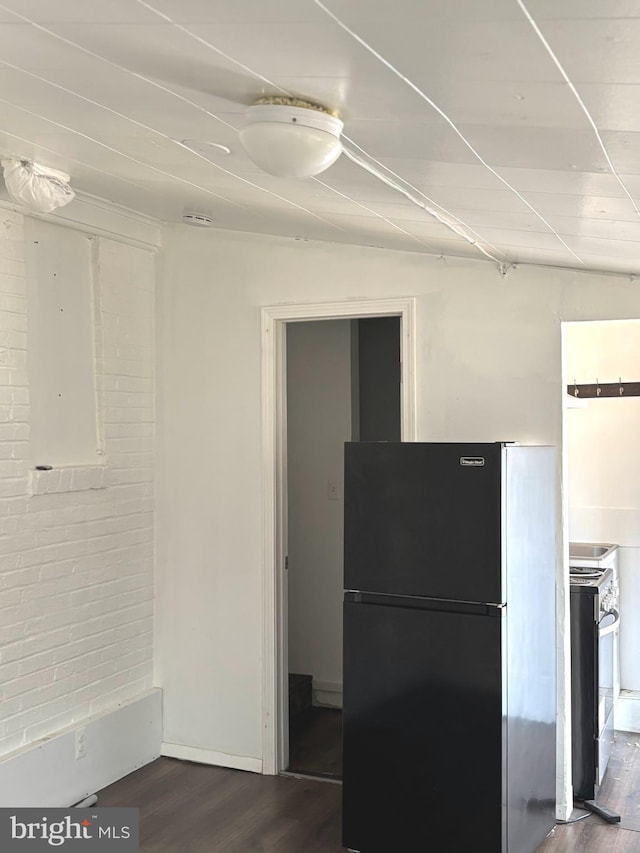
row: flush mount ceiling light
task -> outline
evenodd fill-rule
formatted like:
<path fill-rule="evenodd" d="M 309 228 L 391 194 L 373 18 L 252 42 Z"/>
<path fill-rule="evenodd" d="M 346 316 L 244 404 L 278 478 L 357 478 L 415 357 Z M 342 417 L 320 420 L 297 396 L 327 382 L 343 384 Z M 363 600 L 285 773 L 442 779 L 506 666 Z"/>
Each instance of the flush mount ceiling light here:
<path fill-rule="evenodd" d="M 250 159 L 263 170 L 278 177 L 302 178 L 317 175 L 331 166 L 338 158 L 343 150 L 340 138 L 344 123 L 324 107 L 294 98 L 282 97 L 270 97 L 261 99 L 247 110 L 245 126 L 240 130 L 240 139 Z"/>

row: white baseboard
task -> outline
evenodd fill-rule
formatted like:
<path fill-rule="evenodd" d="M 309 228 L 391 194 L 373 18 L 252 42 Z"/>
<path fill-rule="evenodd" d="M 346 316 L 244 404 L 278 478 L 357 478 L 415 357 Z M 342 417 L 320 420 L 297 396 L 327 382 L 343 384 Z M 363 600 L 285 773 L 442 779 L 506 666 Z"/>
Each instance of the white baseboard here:
<path fill-rule="evenodd" d="M 320 707 L 329 707 L 342 709 L 343 705 L 343 686 L 341 682 L 329 682 L 313 679 L 312 705 Z"/>
<path fill-rule="evenodd" d="M 162 756 L 175 758 L 205 764 L 230 768 L 258 773 L 262 773 L 262 760 L 258 758 L 228 754 L 211 750 L 164 742 L 161 747 Z"/>
<path fill-rule="evenodd" d="M 55 734 L 6 755 L 0 758 L 0 807 L 69 807 L 159 757 L 162 733 L 162 691 L 154 689 L 121 706 L 81 721 Z M 76 759 L 76 734 L 79 729 L 86 730 L 86 756 Z"/>
<path fill-rule="evenodd" d="M 640 692 L 623 690 L 620 695 L 616 703 L 615 708 L 614 726 L 616 730 L 636 733 L 640 733 Z"/>

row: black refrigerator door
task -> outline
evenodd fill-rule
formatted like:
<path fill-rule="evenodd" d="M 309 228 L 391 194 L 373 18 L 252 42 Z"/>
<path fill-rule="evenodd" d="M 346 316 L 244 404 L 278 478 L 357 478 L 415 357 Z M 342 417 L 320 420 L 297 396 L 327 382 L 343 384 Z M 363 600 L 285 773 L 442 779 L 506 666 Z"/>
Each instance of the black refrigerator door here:
<path fill-rule="evenodd" d="M 503 757 L 501 650 L 501 619 L 497 617 L 344 602 L 344 692 L 343 846 L 366 853 L 387 853 L 404 850 L 429 851 L 491 851 L 497 853 L 502 849 Z"/>
<path fill-rule="evenodd" d="M 385 443 L 346 443 L 345 450 L 345 589 L 403 595 L 498 603 L 505 601 L 501 585 L 501 481 L 502 447 L 496 444 Z"/>

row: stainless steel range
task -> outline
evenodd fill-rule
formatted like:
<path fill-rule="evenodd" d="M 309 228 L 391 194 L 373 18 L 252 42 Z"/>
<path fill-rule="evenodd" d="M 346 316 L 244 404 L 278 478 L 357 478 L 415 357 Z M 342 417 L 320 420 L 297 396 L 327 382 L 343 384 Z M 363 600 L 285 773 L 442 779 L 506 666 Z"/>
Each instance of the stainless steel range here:
<path fill-rule="evenodd" d="M 612 569 L 570 568 L 572 696 L 572 754 L 574 797 L 579 800 L 593 800 L 604 775 L 614 742 L 613 712 L 616 692 L 617 650 L 617 633 L 619 628 L 618 589 Z"/>

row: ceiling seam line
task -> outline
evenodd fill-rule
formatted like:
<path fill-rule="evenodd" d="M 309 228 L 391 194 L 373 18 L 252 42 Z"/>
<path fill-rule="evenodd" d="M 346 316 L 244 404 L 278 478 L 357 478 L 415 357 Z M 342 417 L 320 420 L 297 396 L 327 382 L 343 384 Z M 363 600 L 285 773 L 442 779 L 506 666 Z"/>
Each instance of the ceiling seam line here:
<path fill-rule="evenodd" d="M 0 59 L 4 64 L 69 93 L 98 107 L 106 110 L 124 119 L 153 132 L 195 155 L 215 168 L 260 191 L 272 196 L 341 231 L 345 230 L 337 225 L 290 200 L 256 184 L 222 167 L 175 139 L 134 119 L 128 117 L 106 106 L 34 73 Z M 29 24 L 49 35 L 93 57 L 137 78 L 156 86 L 167 93 L 175 96 L 221 122 L 231 129 L 237 132 L 235 127 L 204 108 L 144 76 L 95 53 L 72 41 L 67 39 L 19 14 L 14 12 L 19 17 Z M 181 178 L 174 176 L 177 180 L 185 182 L 237 207 L 247 207 L 219 194 Z M 0 4 L 0 9 L 10 11 Z M 169 177 L 171 173 L 164 173 Z"/>
<path fill-rule="evenodd" d="M 135 0 L 138 4 L 155 14 L 177 29 L 195 40 L 204 46 L 241 68 L 246 72 L 268 84 L 286 95 L 290 94 L 287 90 L 264 77 L 254 70 L 210 43 L 174 20 L 144 0 Z"/>
<path fill-rule="evenodd" d="M 0 130 L 0 135 L 9 136 L 22 142 L 41 149 L 55 156 L 96 172 L 109 178 L 115 180 L 128 184 L 144 192 L 150 192 L 150 190 L 142 185 L 123 177 L 99 168 L 76 158 L 67 155 L 32 140 L 17 135 L 6 130 Z M 14 154 L 6 153 L 10 158 Z"/>
<path fill-rule="evenodd" d="M 219 55 L 223 56 L 228 60 L 237 65 L 245 71 L 272 87 L 279 90 L 282 93 L 288 96 L 292 96 L 290 92 L 262 75 L 258 72 L 227 54 L 222 51 L 214 45 L 192 32 L 187 28 L 179 24 L 167 15 L 157 9 L 145 0 L 136 0 L 137 3 L 157 15 L 165 21 L 206 47 Z M 354 145 L 368 157 L 376 162 L 374 158 L 369 155 L 361 148 L 357 145 L 347 136 L 343 134 L 343 138 L 347 140 L 349 143 Z M 483 249 L 479 248 L 479 244 L 474 241 L 470 240 L 466 237 L 464 237 L 467 241 L 478 248 L 483 254 L 487 254 Z M 440 205 L 434 202 L 432 203 L 441 208 L 446 214 L 454 219 L 458 219 L 456 217 Z M 482 239 L 480 235 L 460 220 L 457 220 L 467 229 Z M 442 222 L 435 214 L 431 214 L 446 227 L 450 227 L 446 222 Z M 428 213 L 431 212 L 419 202 L 417 205 Z M 373 211 L 372 211 L 377 218 L 385 219 L 374 211 Z M 395 188 L 400 192 L 406 195 L 401 188 Z M 452 230 L 459 236 L 463 236 L 452 228 Z M 380 176 L 373 174 L 379 179 L 385 181 Z M 398 176 L 404 183 L 408 183 Z M 355 199 L 349 199 L 354 202 L 357 203 Z M 415 188 L 411 187 L 417 191 L 415 192 L 421 192 Z M 483 240 L 483 242 L 488 244 L 488 241 Z M 317 178 L 313 179 L 317 181 Z M 496 249 L 496 251 L 500 251 Z"/>
<path fill-rule="evenodd" d="M 344 138 L 370 160 L 400 181 L 413 192 L 424 198 L 430 204 L 441 210 L 446 215 L 459 224 L 469 232 L 476 235 L 484 244 L 489 246 L 494 249 L 505 258 L 508 257 L 487 240 L 481 234 L 459 217 L 441 205 L 421 191 L 417 187 L 371 155 L 367 152 L 351 139 L 345 135 Z M 398 188 L 398 191 L 403 192 L 402 188 Z M 423 206 L 418 203 L 419 208 Z"/>
<path fill-rule="evenodd" d="M 0 102 L 50 124 L 77 135 L 95 144 L 129 160 L 137 165 L 155 172 L 178 182 L 185 184 L 222 200 L 227 201 L 224 197 L 220 196 L 212 191 L 188 180 L 164 171 L 150 164 L 145 163 L 100 141 L 95 139 L 87 134 L 46 117 L 4 99 L 0 97 Z M 243 206 L 235 202 L 229 202 L 237 206 Z"/>
<path fill-rule="evenodd" d="M 414 83 L 404 75 L 362 38 L 351 29 L 319 0 L 313 0 L 336 24 L 367 50 L 386 67 L 414 91 L 440 115 L 480 162 L 486 168 L 518 197 L 534 214 L 540 218 L 549 229 L 564 246 L 571 255 L 582 264 L 581 258 L 572 250 L 541 213 L 536 210 L 517 190 L 488 163 L 484 159 L 457 127 L 451 118 Z"/>
<path fill-rule="evenodd" d="M 142 128 L 156 134 L 193 154 L 203 161 L 227 174 L 232 176 L 254 188 L 256 188 L 308 213 L 338 228 L 334 223 L 329 223 L 321 217 L 289 200 L 259 186 L 225 169 L 198 152 L 195 151 L 185 144 L 174 139 L 168 135 L 135 119 L 129 117 L 109 107 L 57 83 L 13 64 L 0 59 L 0 63 L 30 76 L 69 94 L 117 116 Z M 237 207 L 247 207 L 220 194 L 213 193 L 222 200 Z M 207 192 L 213 192 L 199 185 L 191 184 L 196 188 L 200 188 Z M 49 120 L 43 116 L 39 116 L 45 120 Z"/>
<path fill-rule="evenodd" d="M 156 131 L 152 128 L 136 120 L 131 119 L 115 110 L 112 109 L 63 86 L 40 76 L 32 72 L 0 59 L 0 64 L 11 68 L 34 78 L 46 84 L 59 89 L 74 97 L 76 97 L 99 108 L 111 113 L 144 129 L 155 133 L 189 151 L 207 162 L 211 162 L 207 158 L 159 131 Z M 208 190 L 221 200 L 236 206 L 243 207 L 238 202 L 234 202 L 219 194 Z M 148 168 L 156 169 L 157 168 L 134 159 L 134 162 L 144 165 Z M 124 156 L 130 157 L 117 149 L 107 146 L 111 150 Z M 46 121 L 52 121 L 46 117 L 35 113 L 33 115 Z M 25 109 L 8 101 L 3 102 L 19 109 Z M 89 136 L 82 134 L 86 138 L 91 141 L 101 143 Z M 165 173 L 163 169 L 159 172 L 167 177 L 172 173 Z M 196 188 L 200 185 L 190 184 Z"/>
<path fill-rule="evenodd" d="M 416 236 L 412 234 L 385 217 L 358 201 L 350 197 L 316 177 L 317 182 L 328 189 L 345 199 L 355 204 L 365 210 L 371 213 L 376 217 L 381 219 L 392 227 L 409 237 L 421 245 L 428 249 L 430 247 Z M 349 214 L 344 214 L 348 216 Z"/>
<path fill-rule="evenodd" d="M 611 172 L 630 201 L 636 214 L 640 217 L 640 209 L 616 169 L 612 161 L 596 124 L 581 96 L 539 27 L 522 0 L 517 0 L 519 6 L 547 52 L 582 109 L 594 133 Z"/>
<path fill-rule="evenodd" d="M 94 58 L 147 83 L 186 103 L 221 123 L 230 129 L 236 130 L 236 128 L 216 114 L 211 112 L 204 107 L 155 81 L 131 69 L 127 68 L 99 55 L 46 27 L 0 4 L 0 10 L 8 12 L 39 31 L 73 47 Z"/>
<path fill-rule="evenodd" d="M 413 197 L 394 182 L 384 176 L 370 165 L 365 163 L 362 159 L 345 149 L 344 152 L 350 159 L 362 168 L 372 173 L 386 184 L 399 191 L 415 204 L 430 214 L 440 223 L 448 228 L 462 238 L 488 258 L 500 264 L 500 260 L 492 255 L 484 249 L 481 245 L 459 230 L 451 223 L 435 211 Z"/>

